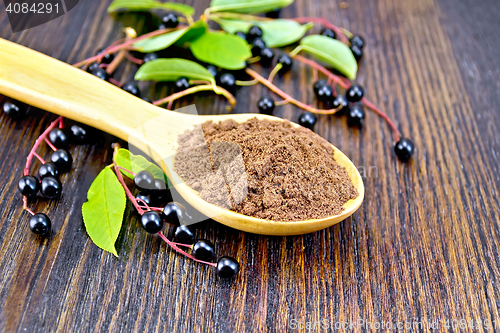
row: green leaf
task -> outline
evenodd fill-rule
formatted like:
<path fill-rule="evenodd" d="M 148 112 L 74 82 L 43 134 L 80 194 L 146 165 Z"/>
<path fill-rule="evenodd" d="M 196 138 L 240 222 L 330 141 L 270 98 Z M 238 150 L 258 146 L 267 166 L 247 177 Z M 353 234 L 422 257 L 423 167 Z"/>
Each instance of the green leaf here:
<path fill-rule="evenodd" d="M 300 43 L 300 48 L 305 51 L 315 56 L 319 60 L 325 63 L 346 75 L 349 79 L 353 80 L 356 78 L 357 68 L 357 63 L 350 49 L 343 43 L 337 40 L 321 35 L 310 35 L 302 39 Z"/>
<path fill-rule="evenodd" d="M 229 11 L 238 13 L 242 13 L 253 14 L 262 13 L 285 7 L 290 5 L 294 0 L 212 0 L 210 6 L 210 11 L 213 12 Z"/>
<path fill-rule="evenodd" d="M 126 204 L 126 198 L 124 190 L 111 168 L 107 167 L 100 172 L 90 187 L 87 195 L 88 201 L 83 204 L 82 211 L 85 226 L 88 234 L 94 243 L 103 250 L 113 253 L 116 257 L 118 255 L 114 245 L 119 234 L 121 227 Z"/>
<path fill-rule="evenodd" d="M 204 67 L 197 63 L 189 60 L 176 58 L 168 58 L 166 59 L 158 59 L 145 63 L 140 67 L 135 76 L 135 80 L 140 81 L 176 81 L 180 78 L 185 77 L 189 79 L 209 81 L 214 84 L 215 84 L 214 76 Z"/>
<path fill-rule="evenodd" d="M 208 27 L 206 23 L 200 20 L 196 22 L 189 27 L 146 39 L 137 42 L 132 45 L 139 51 L 145 53 L 154 52 L 165 49 L 175 43 L 182 45 L 197 38 L 207 31 Z"/>
<path fill-rule="evenodd" d="M 145 170 L 149 172 L 157 179 L 164 179 L 166 182 L 166 177 L 162 169 L 155 164 L 150 162 L 144 157 L 140 155 L 135 155 L 126 149 L 120 148 L 115 155 L 115 160 L 117 165 L 132 172 L 136 174 L 141 171 Z M 122 174 L 131 179 L 134 179 L 133 175 L 128 172 L 121 170 Z"/>
<path fill-rule="evenodd" d="M 165 9 L 175 11 L 188 16 L 192 16 L 195 12 L 194 8 L 188 5 L 178 3 L 170 2 L 163 3 L 158 1 L 152 0 L 114 0 L 107 9 L 108 13 L 119 11 L 147 11 L 155 9 Z"/>
<path fill-rule="evenodd" d="M 225 69 L 234 70 L 241 69 L 246 67 L 246 62 L 252 55 L 250 51 L 250 47 L 244 40 L 237 36 L 219 32 L 207 32 L 190 44 L 190 49 L 193 54 L 198 60 L 212 64 Z"/>
<path fill-rule="evenodd" d="M 231 19 L 215 19 L 216 21 L 221 27 L 225 31 L 233 34 L 239 31 L 246 33 L 249 31 L 250 27 L 255 25 L 260 27 L 263 32 L 263 39 L 268 47 L 282 47 L 294 43 L 304 36 L 305 34 L 314 24 L 310 23 L 302 25 L 292 20 L 282 19 L 278 19 L 266 21 L 247 21 Z"/>

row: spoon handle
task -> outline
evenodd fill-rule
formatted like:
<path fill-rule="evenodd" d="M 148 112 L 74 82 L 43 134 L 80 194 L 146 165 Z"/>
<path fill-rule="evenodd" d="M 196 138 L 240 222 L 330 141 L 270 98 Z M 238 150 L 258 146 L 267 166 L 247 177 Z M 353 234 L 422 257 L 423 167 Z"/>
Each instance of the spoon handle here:
<path fill-rule="evenodd" d="M 148 103 L 126 92 L 121 89 L 90 74 L 41 53 L 0 38 L 0 93 L 28 104 L 97 128 L 126 140 L 132 131 L 144 123 L 160 115 L 165 119 L 171 116 L 173 123 L 178 115 L 174 112 L 170 112 Z"/>

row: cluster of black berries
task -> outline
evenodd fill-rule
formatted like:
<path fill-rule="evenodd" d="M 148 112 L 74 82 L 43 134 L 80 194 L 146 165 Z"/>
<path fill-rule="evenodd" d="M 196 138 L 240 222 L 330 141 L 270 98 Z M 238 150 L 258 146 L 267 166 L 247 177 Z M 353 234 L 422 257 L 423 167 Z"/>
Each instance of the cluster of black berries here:
<path fill-rule="evenodd" d="M 163 180 L 155 179 L 152 174 L 144 170 L 136 174 L 134 178 L 134 182 L 136 186 L 140 191 L 137 193 L 136 198 L 139 204 L 144 203 L 148 205 L 157 205 L 169 201 L 160 213 L 153 210 L 145 212 L 141 218 L 141 224 L 145 231 L 152 234 L 156 234 L 162 230 L 165 222 L 176 226 L 174 237 L 176 241 L 185 244 L 193 244 L 191 252 L 194 258 L 203 261 L 208 262 L 212 261 L 215 255 L 215 246 L 211 241 L 204 239 L 195 240 L 194 230 L 187 226 L 192 224 L 192 216 L 190 216 L 183 205 L 172 201 L 172 197 Z M 233 258 L 225 256 L 219 259 L 217 265 L 217 274 L 221 277 L 226 278 L 230 278 L 236 275 L 239 270 L 239 263 Z"/>

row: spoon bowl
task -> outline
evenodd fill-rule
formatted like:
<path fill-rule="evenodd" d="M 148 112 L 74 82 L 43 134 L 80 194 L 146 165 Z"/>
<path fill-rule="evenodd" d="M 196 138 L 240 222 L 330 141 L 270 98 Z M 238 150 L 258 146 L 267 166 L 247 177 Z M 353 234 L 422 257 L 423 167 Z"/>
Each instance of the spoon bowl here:
<path fill-rule="evenodd" d="M 354 213 L 362 203 L 364 195 L 364 185 L 358 170 L 342 152 L 333 146 L 335 160 L 346 169 L 359 194 L 357 198 L 345 203 L 341 214 L 324 218 L 290 222 L 281 222 L 265 220 L 243 215 L 209 203 L 201 198 L 197 192 L 189 187 L 174 170 L 173 164 L 178 144 L 177 139 L 178 135 L 207 121 L 219 122 L 228 119 L 241 123 L 253 118 L 284 121 L 277 117 L 255 114 L 206 115 L 202 116 L 166 110 L 146 102 L 86 72 L 38 52 L 0 38 L 0 93 L 33 106 L 94 127 L 127 141 L 148 155 L 161 166 L 178 193 L 192 206 L 205 215 L 221 223 L 239 230 L 266 235 L 292 235 L 309 233 L 328 227 L 345 219 Z"/>

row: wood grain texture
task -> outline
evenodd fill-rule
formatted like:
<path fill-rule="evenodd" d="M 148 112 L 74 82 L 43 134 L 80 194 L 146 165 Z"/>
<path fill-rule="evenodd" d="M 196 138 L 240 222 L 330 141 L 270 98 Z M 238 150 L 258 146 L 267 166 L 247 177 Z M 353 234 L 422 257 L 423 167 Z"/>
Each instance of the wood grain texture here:
<path fill-rule="evenodd" d="M 73 147 L 74 169 L 63 176 L 64 190 L 60 201 L 34 203 L 37 211 L 49 212 L 55 226 L 50 238 L 42 241 L 27 231 L 27 214 L 22 212 L 22 201 L 15 188 L 24 165 L 24 160 L 35 140 L 54 117 L 36 109 L 26 119 L 17 123 L 0 116 L 0 330 L 7 332 L 106 332 L 262 332 L 305 331 L 293 329 L 292 319 L 302 322 L 355 322 L 360 319 L 372 322 L 424 322 L 423 327 L 405 328 L 401 331 L 430 331 L 428 324 L 439 321 L 438 331 L 454 331 L 444 325 L 446 320 L 491 321 L 490 332 L 500 330 L 498 278 L 500 265 L 499 159 L 500 147 L 498 106 L 500 99 L 499 23 L 500 3 L 494 0 L 348 1 L 348 7 L 342 10 L 339 1 L 319 0 L 299 0 L 281 12 L 283 17 L 308 16 L 326 17 L 338 25 L 365 36 L 368 43 L 357 81 L 366 87 L 368 97 L 394 118 L 404 135 L 413 139 L 418 149 L 411 163 L 404 165 L 395 159 L 389 127 L 370 112 L 361 131 L 349 129 L 344 118 L 321 116 L 315 129 L 365 170 L 366 199 L 358 212 L 342 223 L 316 233 L 292 237 L 267 237 L 239 232 L 209 221 L 199 227 L 198 236 L 214 241 L 219 255 L 230 255 L 240 259 L 242 270 L 234 281 L 219 280 L 211 267 L 201 266 L 171 251 L 159 238 L 144 234 L 138 224 L 135 212 L 126 214 L 127 226 L 118 239 L 119 259 L 98 249 L 86 236 L 80 211 L 91 181 L 111 159 L 110 136 L 97 145 Z M 105 13 L 109 1 L 83 1 L 67 14 L 43 27 L 12 34 L 2 4 L 0 8 L 0 36 L 71 63 L 92 55 L 96 49 L 119 38 L 123 25 L 139 24 L 133 16 L 120 16 L 119 23 Z M 286 91 L 305 101 L 313 101 L 311 70 L 295 63 L 293 72 L 275 81 Z M 188 98 L 176 106 L 196 103 L 200 113 L 220 113 L 226 102 L 207 93 Z M 261 87 L 246 88 L 238 97 L 236 112 L 256 112 L 255 100 L 267 91 Z M 300 112 L 292 106 L 279 107 L 276 114 L 295 121 Z M 124 81 L 132 76 L 136 66 L 126 66 L 116 76 Z M 200 14 L 210 1 L 187 0 Z M 374 328 L 357 326 L 337 331 L 381 331 Z M 467 326 L 463 331 L 484 331 Z M 159 93 L 165 94 L 167 89 L 157 86 Z M 263 74 L 269 71 L 255 66 Z M 326 331 L 317 327 L 311 331 Z"/>

